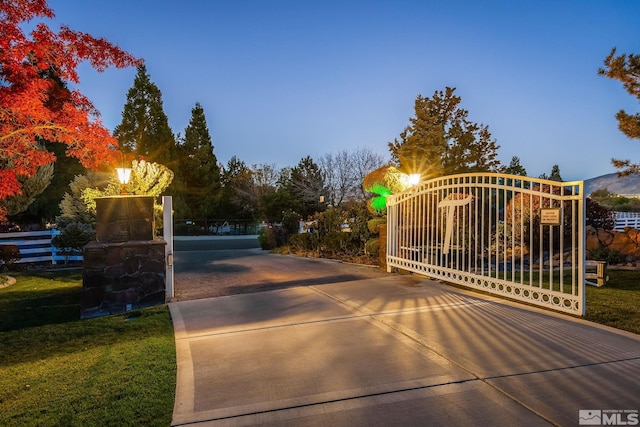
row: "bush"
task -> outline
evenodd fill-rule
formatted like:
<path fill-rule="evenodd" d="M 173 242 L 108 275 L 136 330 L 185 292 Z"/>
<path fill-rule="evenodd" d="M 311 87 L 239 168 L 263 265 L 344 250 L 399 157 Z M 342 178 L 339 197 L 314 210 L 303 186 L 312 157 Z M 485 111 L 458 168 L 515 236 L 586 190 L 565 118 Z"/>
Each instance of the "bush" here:
<path fill-rule="evenodd" d="M 61 234 L 52 239 L 52 243 L 67 258 L 66 262 L 71 255 L 81 253 L 83 247 L 91 241 L 95 239 L 95 231 L 91 225 L 83 222 L 74 221 L 58 223 Z"/>
<path fill-rule="evenodd" d="M 174 235 L 181 236 L 189 236 L 204 235 L 205 233 L 204 228 L 195 224 L 179 223 L 174 225 Z"/>
<path fill-rule="evenodd" d="M 290 236 L 289 243 L 290 247 L 293 252 L 305 252 L 313 250 L 317 248 L 317 240 L 316 236 L 312 233 L 304 233 L 300 234 L 295 234 Z"/>
<path fill-rule="evenodd" d="M 292 252 L 303 252 L 316 251 L 318 255 L 335 258 L 343 256 L 348 257 L 363 255 L 365 251 L 364 245 L 372 236 L 367 224 L 372 217 L 364 202 L 350 202 L 339 208 L 330 208 L 309 218 L 315 223 L 312 232 L 296 234 L 299 219 L 299 215 L 292 211 L 283 212 L 283 222 L 282 233 L 287 233 L 281 241 L 280 236 L 276 233 L 277 245 L 286 244 L 287 239 Z M 379 219 L 385 222 L 384 218 Z"/>
<path fill-rule="evenodd" d="M 19 260 L 21 257 L 20 252 L 18 246 L 11 244 L 2 244 L 0 247 L 0 271 L 4 272 L 9 270 L 12 264 Z"/>
<path fill-rule="evenodd" d="M 356 256 L 364 254 L 364 244 L 372 237 L 368 227 L 368 223 L 372 216 L 366 207 L 366 204 L 361 202 L 351 202 L 344 205 L 342 209 L 338 208 L 331 208 L 317 215 L 318 233 L 318 249 L 321 255 L 327 255 L 332 257 L 341 256 Z"/>
<path fill-rule="evenodd" d="M 355 245 L 351 238 L 350 233 L 338 231 L 331 231 L 322 238 L 321 252 L 328 255 L 335 256 L 344 254 L 345 255 L 353 255 L 358 254 L 361 250 L 360 245 Z"/>
<path fill-rule="evenodd" d="M 596 228 L 611 230 L 615 227 L 615 214 L 595 201 L 590 198 L 586 198 L 586 226 L 590 225 Z"/>
<path fill-rule="evenodd" d="M 4 221 L 5 222 L 0 222 L 0 233 L 17 232 L 22 231 L 18 225 L 16 223 L 12 222 Z"/>
<path fill-rule="evenodd" d="M 591 260 L 604 261 L 611 265 L 625 263 L 625 256 L 621 253 L 617 251 L 610 249 L 606 247 L 600 247 L 598 248 L 592 249 L 587 252 L 587 258 Z"/>
<path fill-rule="evenodd" d="M 300 215 L 291 209 L 286 211 L 282 212 L 282 223 L 284 230 L 288 235 L 292 235 L 298 232 L 299 223 L 300 219 Z"/>
<path fill-rule="evenodd" d="M 380 242 L 379 238 L 375 238 L 370 240 L 365 243 L 365 253 L 370 256 L 375 257 L 379 257 Z"/>
<path fill-rule="evenodd" d="M 386 223 L 387 222 L 386 218 L 380 217 L 375 217 L 377 218 L 370 219 L 367 224 L 369 232 L 372 234 L 378 234 L 379 232 L 379 226 Z"/>
<path fill-rule="evenodd" d="M 260 245 L 263 250 L 273 250 L 278 246 L 277 243 L 276 235 L 275 231 L 273 227 L 263 227 L 259 233 L 258 238 Z"/>

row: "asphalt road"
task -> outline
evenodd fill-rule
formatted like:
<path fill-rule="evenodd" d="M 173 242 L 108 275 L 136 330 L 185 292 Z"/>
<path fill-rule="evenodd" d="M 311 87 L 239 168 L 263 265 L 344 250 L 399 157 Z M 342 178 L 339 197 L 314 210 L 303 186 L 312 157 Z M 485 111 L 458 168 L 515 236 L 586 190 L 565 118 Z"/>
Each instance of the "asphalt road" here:
<path fill-rule="evenodd" d="M 386 276 L 386 272 L 374 267 L 352 265 L 324 259 L 309 259 L 292 256 L 274 255 L 259 248 L 257 237 L 241 236 L 232 238 L 212 237 L 195 239 L 185 238 L 174 241 L 175 281 L 174 301 L 183 301 L 288 288 L 296 286 L 309 286 L 330 283 L 337 283 Z"/>
<path fill-rule="evenodd" d="M 242 249 L 260 248 L 257 235 L 249 235 L 245 236 L 174 236 L 174 252 L 189 251 L 200 251 Z"/>

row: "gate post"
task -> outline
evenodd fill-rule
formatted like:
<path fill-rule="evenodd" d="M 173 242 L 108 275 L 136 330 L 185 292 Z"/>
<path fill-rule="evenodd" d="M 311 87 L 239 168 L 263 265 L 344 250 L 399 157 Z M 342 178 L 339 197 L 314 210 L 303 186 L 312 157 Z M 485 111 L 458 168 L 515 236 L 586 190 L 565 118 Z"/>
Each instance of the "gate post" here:
<path fill-rule="evenodd" d="M 166 293 L 167 301 L 174 297 L 174 279 L 173 256 L 173 224 L 172 201 L 172 196 L 162 196 L 163 208 L 163 233 L 164 239 L 167 243 L 165 247 L 166 271 Z"/>
<path fill-rule="evenodd" d="M 378 225 L 379 237 L 379 264 L 382 269 L 385 270 L 387 269 L 387 262 L 386 258 L 387 254 L 387 223 Z"/>

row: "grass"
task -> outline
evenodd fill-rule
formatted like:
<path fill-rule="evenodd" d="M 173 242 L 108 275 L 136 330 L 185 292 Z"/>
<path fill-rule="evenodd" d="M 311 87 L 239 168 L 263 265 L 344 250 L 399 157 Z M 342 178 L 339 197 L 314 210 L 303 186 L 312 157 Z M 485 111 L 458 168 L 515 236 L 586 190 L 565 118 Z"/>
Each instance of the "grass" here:
<path fill-rule="evenodd" d="M 640 335 L 640 271 L 634 270 L 624 270 L 608 269 L 610 279 L 605 286 L 599 287 L 587 286 L 586 299 L 587 303 L 585 319 L 635 333 Z"/>
<path fill-rule="evenodd" d="M 80 271 L 67 272 L 18 274 L 16 284 L 0 290 L 0 413 L 0 425 L 12 426 L 51 425 L 77 426 L 110 425 L 152 425 L 165 426 L 170 424 L 173 408 L 176 372 L 175 348 L 172 322 L 166 305 L 111 316 L 80 321 L 80 295 L 82 288 Z"/>

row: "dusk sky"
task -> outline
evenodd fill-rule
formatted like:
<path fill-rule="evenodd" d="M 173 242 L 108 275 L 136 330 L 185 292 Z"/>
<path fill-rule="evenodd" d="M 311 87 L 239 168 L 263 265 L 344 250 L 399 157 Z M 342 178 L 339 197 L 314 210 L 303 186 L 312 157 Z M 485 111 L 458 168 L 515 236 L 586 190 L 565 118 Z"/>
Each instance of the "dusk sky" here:
<path fill-rule="evenodd" d="M 620 108 L 632 113 L 640 111 L 639 101 L 625 92 L 620 83 L 596 74 L 613 46 L 621 53 L 640 53 L 640 0 L 437 1 L 316 1 L 126 0 L 92 1 L 48 0 L 56 15 L 54 29 L 62 22 L 72 28 L 105 38 L 146 61 L 148 74 L 163 94 L 164 109 L 174 133 L 183 135 L 196 101 L 203 105 L 218 160 L 225 163 L 235 154 L 248 164 L 296 165 L 307 154 L 316 159 L 325 154 L 365 147 L 388 157 L 387 143 L 398 137 L 412 116 L 416 95 L 429 96 L 447 86 L 456 87 L 471 121 L 486 124 L 499 145 L 499 158 L 505 165 L 517 154 L 531 177 L 549 172 L 557 163 L 565 180 L 585 179 L 614 172 L 610 157 L 640 159 L 640 144 L 621 134 L 614 116 Z M 98 73 L 82 65 L 80 89 L 94 102 L 109 130 L 119 124 L 128 89 L 134 84 L 135 68 Z"/>

